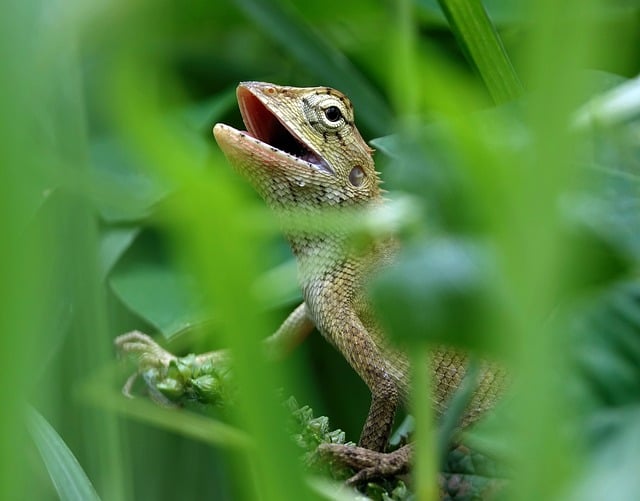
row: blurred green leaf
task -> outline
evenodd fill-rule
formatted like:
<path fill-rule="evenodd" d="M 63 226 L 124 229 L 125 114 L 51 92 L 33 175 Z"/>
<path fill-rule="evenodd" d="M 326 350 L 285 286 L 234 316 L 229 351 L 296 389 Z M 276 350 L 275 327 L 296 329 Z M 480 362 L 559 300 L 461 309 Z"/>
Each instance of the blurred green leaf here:
<path fill-rule="evenodd" d="M 637 397 L 640 393 L 640 284 L 636 281 L 628 281 L 614 285 L 582 304 L 574 321 L 573 333 L 578 363 L 586 377 L 582 382 L 589 390 L 591 404 L 597 404 L 601 409 L 622 408 L 637 403 Z"/>
<path fill-rule="evenodd" d="M 258 300 L 268 308 L 273 308 L 300 302 L 302 298 L 297 279 L 297 265 L 294 259 L 291 259 L 267 271 L 257 278 L 252 291 L 256 296 Z"/>
<path fill-rule="evenodd" d="M 624 123 L 640 116 L 640 77 L 630 80 L 626 80 L 616 75 L 598 73 L 600 77 L 596 80 L 601 86 L 604 82 L 606 92 L 592 93 L 596 94 L 574 114 L 575 126 L 583 128 L 589 126 L 594 127 Z"/>
<path fill-rule="evenodd" d="M 469 110 L 459 119 L 438 115 L 431 120 L 415 124 L 409 129 L 396 134 L 375 139 L 371 142 L 383 155 L 378 155 L 377 161 L 383 165 L 383 175 L 388 189 L 408 192 L 419 196 L 427 210 L 423 215 L 431 232 L 471 232 L 486 231 L 487 219 L 500 212 L 499 208 L 508 194 L 511 179 L 519 175 L 523 162 L 507 163 L 506 158 L 525 158 L 531 145 L 531 134 L 524 117 L 525 102 L 519 100 L 479 111 Z M 499 171 L 501 178 L 488 172 L 488 168 L 494 168 L 497 160 L 504 162 Z M 472 132 L 473 138 L 468 139 L 464 136 Z"/>
<path fill-rule="evenodd" d="M 197 304 L 202 302 L 194 298 L 198 296 L 194 283 L 185 276 L 169 268 L 156 264 L 149 263 L 139 265 L 128 269 L 115 271 L 109 282 L 116 295 L 134 312 L 156 327 L 168 339 L 198 322 L 205 320 L 202 307 Z"/>
<path fill-rule="evenodd" d="M 180 332 L 196 324 L 208 319 L 203 297 L 194 278 L 180 271 L 158 250 L 161 245 L 156 239 L 149 237 L 140 241 L 130 256 L 116 267 L 109 278 L 109 283 L 116 296 L 132 311 L 156 327 L 168 339 Z M 147 251 L 156 246 L 155 253 Z"/>
<path fill-rule="evenodd" d="M 487 249 L 472 241 L 445 239 L 435 239 L 428 242 L 408 248 L 401 253 L 396 264 L 381 272 L 373 282 L 371 293 L 382 321 L 396 341 L 411 346 L 419 345 L 423 343 L 445 344 L 476 348 L 482 345 L 496 315 L 499 298 L 490 284 L 495 283 L 496 267 Z"/>
<path fill-rule="evenodd" d="M 448 146 L 451 139 L 451 131 L 444 122 L 434 122 L 408 134 L 396 134 L 375 139 L 370 142 L 382 155 L 378 154 L 378 163 L 381 164 L 386 188 L 392 191 L 398 191 L 417 195 L 426 208 L 422 218 L 428 220 L 433 230 L 443 227 L 451 229 L 468 224 L 469 216 L 458 202 L 462 188 L 457 167 L 461 160 L 459 154 Z"/>
<path fill-rule="evenodd" d="M 162 187 L 158 181 L 151 178 L 148 173 L 149 169 L 142 158 L 121 142 L 112 138 L 102 138 L 93 141 L 91 145 L 91 157 L 93 166 L 94 184 L 98 191 L 97 202 L 101 216 L 108 222 L 112 223 L 135 222 L 147 217 L 151 214 L 153 206 L 168 194 L 167 187 Z"/>
<path fill-rule="evenodd" d="M 87 501 L 100 499 L 89 479 L 73 454 L 55 430 L 36 410 L 30 408 L 27 410 L 29 431 L 38 449 L 48 471 L 52 482 L 61 500 L 66 501 Z"/>
<path fill-rule="evenodd" d="M 99 266 L 102 278 L 106 277 L 112 267 L 116 264 L 118 260 L 133 242 L 140 232 L 140 227 L 108 227 L 101 234 L 99 245 L 99 262 Z"/>
<path fill-rule="evenodd" d="M 213 125 L 225 114 L 236 106 L 236 85 L 226 91 L 216 94 L 210 98 L 186 107 L 179 112 L 179 116 L 185 122 L 187 126 L 199 132 L 206 134 L 211 141 L 211 133 Z"/>
<path fill-rule="evenodd" d="M 636 499 L 640 490 L 640 477 L 638 473 L 640 469 L 640 456 L 638 452 L 640 448 L 640 406 L 637 405 L 627 410 L 624 421 L 617 424 L 615 435 L 610 440 L 598 447 L 592 455 L 580 482 L 576 483 L 575 487 L 567 499 L 585 501 L 598 501 L 604 499 Z"/>
<path fill-rule="evenodd" d="M 351 97 L 359 118 L 366 127 L 378 135 L 388 132 L 388 127 L 392 119 L 391 112 L 379 93 L 338 48 L 333 45 L 330 40 L 324 37 L 296 13 L 292 7 L 278 0 L 267 2 L 256 0 L 233 0 L 247 16 L 280 44 L 284 50 L 290 53 L 310 72 L 318 78 L 318 86 L 323 83 L 338 88 Z"/>

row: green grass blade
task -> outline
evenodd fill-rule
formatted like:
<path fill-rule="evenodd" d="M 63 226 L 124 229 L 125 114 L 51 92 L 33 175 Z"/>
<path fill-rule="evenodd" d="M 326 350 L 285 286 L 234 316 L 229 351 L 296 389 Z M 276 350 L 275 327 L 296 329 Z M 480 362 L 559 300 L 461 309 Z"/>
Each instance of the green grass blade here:
<path fill-rule="evenodd" d="M 413 370 L 412 371 L 413 383 L 411 404 L 416 426 L 414 439 L 415 449 L 415 464 L 413 474 L 415 481 L 415 490 L 416 498 L 421 501 L 434 501 L 438 499 L 437 473 L 438 467 L 436 452 L 436 446 L 437 440 L 431 404 L 430 400 L 423 397 L 431 394 L 431 382 L 427 373 L 423 368 L 427 359 L 427 353 L 423 346 L 417 346 L 411 361 Z"/>
<path fill-rule="evenodd" d="M 452 31 L 465 52 L 479 72 L 493 100 L 498 104 L 516 99 L 522 94 L 523 88 L 497 32 L 480 0 L 438 0 L 450 24 Z"/>
<path fill-rule="evenodd" d="M 464 379 L 449 401 L 447 410 L 442 419 L 438 432 L 438 454 L 439 464 L 443 465 L 455 434 L 463 416 L 467 408 L 473 397 L 474 392 L 478 386 L 478 377 L 480 373 L 480 366 L 476 359 L 472 359 L 469 364 Z"/>
<path fill-rule="evenodd" d="M 239 391 L 234 412 L 238 422 L 254 440 L 255 447 L 242 456 L 247 463 L 238 473 L 249 480 L 241 482 L 242 498 L 267 500 L 292 499 L 313 499 L 313 495 L 302 479 L 301 468 L 294 446 L 282 426 L 287 417 L 273 390 L 284 385 L 280 382 L 287 380 L 282 367 L 266 364 L 260 344 L 264 332 L 273 331 L 272 321 L 261 312 L 255 297 L 247 293 L 263 265 L 260 238 L 246 222 L 248 200 L 220 155 L 212 154 L 207 169 L 203 171 L 193 158 L 192 145 L 163 120 L 155 101 L 140 91 L 150 86 L 140 63 L 125 55 L 114 70 L 114 109 L 125 133 L 136 141 L 139 147 L 155 165 L 155 172 L 170 184 L 183 187 L 188 197 L 177 195 L 168 203 L 164 221 L 179 249 L 184 263 L 189 263 L 196 275 L 207 302 L 217 313 L 218 324 L 214 336 L 232 351 L 234 358 L 234 372 Z M 227 229 L 223 238 L 210 228 L 223 223 Z"/>
<path fill-rule="evenodd" d="M 82 387 L 80 394 L 85 400 L 98 408 L 116 412 L 131 419 L 195 439 L 207 444 L 229 448 L 246 449 L 252 445 L 250 438 L 241 430 L 217 420 L 191 412 L 164 408 L 149 400 L 139 399 L 127 399 L 102 384 L 97 379 Z"/>
<path fill-rule="evenodd" d="M 88 477 L 72 452 L 48 421 L 33 408 L 29 408 L 27 412 L 27 418 L 30 433 L 40 453 L 56 490 L 62 501 L 87 501 L 100 499 Z"/>

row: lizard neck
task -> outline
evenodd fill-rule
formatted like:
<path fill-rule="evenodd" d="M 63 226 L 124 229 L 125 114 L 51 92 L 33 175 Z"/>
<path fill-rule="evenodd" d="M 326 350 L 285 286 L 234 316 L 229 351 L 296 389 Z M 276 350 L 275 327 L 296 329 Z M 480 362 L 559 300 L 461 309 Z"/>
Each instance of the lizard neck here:
<path fill-rule="evenodd" d="M 325 234 L 302 232 L 288 235 L 290 246 L 298 264 L 298 272 L 300 284 L 303 288 L 311 282 L 315 282 L 338 272 L 348 266 L 353 267 L 358 263 L 359 259 L 350 248 L 348 236 L 339 234 Z"/>
<path fill-rule="evenodd" d="M 397 240 L 390 238 L 371 241 L 365 243 L 357 241 L 353 236 L 339 233 L 298 233 L 294 235 L 288 235 L 289 243 L 298 263 L 298 280 L 305 296 L 307 291 L 333 282 L 339 277 L 345 293 L 345 299 L 352 299 L 362 292 L 363 282 L 370 277 L 373 273 L 391 262 L 397 248 Z"/>

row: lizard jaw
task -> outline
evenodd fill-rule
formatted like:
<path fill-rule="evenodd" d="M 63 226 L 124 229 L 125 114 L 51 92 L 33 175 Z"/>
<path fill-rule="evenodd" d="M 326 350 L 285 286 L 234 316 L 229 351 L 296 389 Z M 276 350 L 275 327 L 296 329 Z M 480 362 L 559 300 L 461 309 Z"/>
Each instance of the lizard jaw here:
<path fill-rule="evenodd" d="M 334 171 L 325 160 L 312 149 L 304 140 L 299 137 L 284 123 L 268 107 L 260 98 L 258 94 L 253 92 L 249 86 L 241 84 L 238 88 L 237 94 L 240 111 L 249 136 L 260 141 L 271 151 L 275 153 L 274 149 L 289 156 L 302 161 L 318 171 L 333 175 Z"/>

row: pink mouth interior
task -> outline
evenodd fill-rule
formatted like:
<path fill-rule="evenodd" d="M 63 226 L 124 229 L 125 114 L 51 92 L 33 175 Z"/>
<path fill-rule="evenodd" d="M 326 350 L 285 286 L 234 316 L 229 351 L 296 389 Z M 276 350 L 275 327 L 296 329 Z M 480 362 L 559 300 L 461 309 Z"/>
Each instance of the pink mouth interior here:
<path fill-rule="evenodd" d="M 309 163 L 320 170 L 332 172 L 324 161 L 301 141 L 296 138 L 259 99 L 248 88 L 240 87 L 237 94 L 241 114 L 249 135 L 277 149 Z"/>

